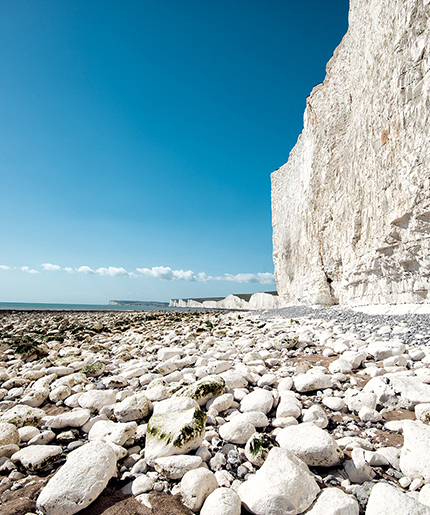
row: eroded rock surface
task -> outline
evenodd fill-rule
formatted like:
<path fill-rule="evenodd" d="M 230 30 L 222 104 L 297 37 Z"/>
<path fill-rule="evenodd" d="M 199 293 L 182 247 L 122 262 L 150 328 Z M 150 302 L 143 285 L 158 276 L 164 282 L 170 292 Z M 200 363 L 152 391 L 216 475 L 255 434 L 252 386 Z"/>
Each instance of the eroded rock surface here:
<path fill-rule="evenodd" d="M 428 303 L 430 282 L 430 181 L 427 164 L 430 158 L 430 95 L 430 30 L 428 1 L 416 0 L 390 1 L 370 0 L 350 0 L 349 30 L 329 61 L 324 83 L 316 86 L 308 98 L 304 118 L 304 129 L 286 164 L 272 174 L 273 239 L 275 272 L 278 293 L 282 302 L 301 301 L 306 303 L 329 305 L 335 303 L 358 305 L 386 303 Z"/>

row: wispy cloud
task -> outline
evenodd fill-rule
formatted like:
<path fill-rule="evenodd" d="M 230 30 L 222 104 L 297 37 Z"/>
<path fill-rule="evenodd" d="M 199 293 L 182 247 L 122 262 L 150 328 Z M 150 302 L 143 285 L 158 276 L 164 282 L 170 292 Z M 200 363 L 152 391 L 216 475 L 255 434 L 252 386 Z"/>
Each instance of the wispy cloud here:
<path fill-rule="evenodd" d="M 27 266 L 23 266 L 19 268 L 24 272 L 32 274 L 39 274 L 40 272 L 36 270 L 32 269 L 31 269 Z"/>
<path fill-rule="evenodd" d="M 178 281 L 195 282 L 224 281 L 238 283 L 271 284 L 275 283 L 274 275 L 270 273 L 244 273 L 232 274 L 226 273 L 221 276 L 211 276 L 203 272 L 196 273 L 191 270 L 175 270 L 169 267 L 161 266 L 156 266 L 151 268 L 136 268 L 136 271 L 143 276 L 150 277 L 166 281 Z M 135 278 L 139 277 L 136 273 L 127 271 L 125 268 L 111 266 L 94 269 L 86 265 L 75 268 L 67 267 L 61 268 L 61 266 L 50 263 L 42 263 L 41 268 L 45 271 L 64 271 L 70 274 L 76 273 L 80 273 L 88 275 L 98 275 L 110 277 L 124 277 Z M 40 272 L 27 266 L 23 266 L 19 269 L 30 274 L 39 274 Z M 0 270 L 10 270 L 12 267 L 5 265 L 0 265 Z"/>
<path fill-rule="evenodd" d="M 195 274 L 190 270 L 186 271 L 180 270 L 173 270 L 169 267 L 157 266 L 158 267 L 146 268 L 137 268 L 137 271 L 144 275 L 151 277 L 158 278 L 162 280 L 169 281 L 179 281 L 177 280 L 191 281 L 193 282 L 197 280 Z"/>
<path fill-rule="evenodd" d="M 99 275 L 118 277 L 137 277 L 136 273 L 126 271 L 125 269 L 120 267 L 120 268 L 109 266 L 111 267 L 105 268 L 98 268 L 95 273 L 101 274 Z"/>
<path fill-rule="evenodd" d="M 224 280 L 239 283 L 249 283 L 270 284 L 275 283 L 274 275 L 270 273 L 240 273 L 235 275 L 229 274 L 225 274 L 224 276 L 215 278 L 218 280 Z"/>
<path fill-rule="evenodd" d="M 77 272 L 87 274 L 94 274 L 96 273 L 94 270 L 87 266 L 82 266 L 80 267 L 75 269 Z"/>
<path fill-rule="evenodd" d="M 51 271 L 60 271 L 61 269 L 62 268 L 58 265 L 56 265 L 49 263 L 45 263 L 41 265 L 44 270 Z"/>
<path fill-rule="evenodd" d="M 193 282 L 226 281 L 240 283 L 247 283 L 270 284 L 275 283 L 274 275 L 270 273 L 240 273 L 235 275 L 231 274 L 225 274 L 222 276 L 210 276 L 203 272 L 197 273 L 197 274 L 190 270 L 186 271 L 180 270 L 173 270 L 169 267 L 157 266 L 159 267 L 145 268 L 137 268 L 137 271 L 144 275 L 167 281 L 180 281 L 180 280 Z"/>

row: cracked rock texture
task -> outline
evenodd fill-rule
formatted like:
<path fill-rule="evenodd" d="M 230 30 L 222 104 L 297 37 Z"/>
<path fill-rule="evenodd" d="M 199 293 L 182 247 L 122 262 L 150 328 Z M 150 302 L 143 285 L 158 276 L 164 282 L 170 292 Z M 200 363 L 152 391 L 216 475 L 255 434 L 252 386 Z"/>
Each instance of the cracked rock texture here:
<path fill-rule="evenodd" d="M 286 164 L 272 173 L 272 199 L 274 262 L 278 292 L 282 303 L 300 301 L 309 304 L 334 304 L 357 305 L 387 303 L 429 303 L 430 269 L 430 95 L 430 0 L 351 0 L 348 31 L 327 65 L 325 81 L 314 88 L 307 100 L 303 131 Z"/>

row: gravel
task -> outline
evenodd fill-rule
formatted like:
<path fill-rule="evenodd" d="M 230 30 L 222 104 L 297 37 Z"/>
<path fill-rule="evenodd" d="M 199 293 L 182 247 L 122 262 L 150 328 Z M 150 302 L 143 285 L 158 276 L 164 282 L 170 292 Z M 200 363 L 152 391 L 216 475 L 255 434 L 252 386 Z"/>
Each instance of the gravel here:
<path fill-rule="evenodd" d="M 339 307 L 313 308 L 305 306 L 291 306 L 283 308 L 263 311 L 258 311 L 263 319 L 272 319 L 278 317 L 288 319 L 304 318 L 309 319 L 320 319 L 326 321 L 333 321 L 334 324 L 339 325 L 345 330 L 351 329 L 358 333 L 361 337 L 366 338 L 382 327 L 389 325 L 392 329 L 397 326 L 404 327 L 409 330 L 403 334 L 389 333 L 379 336 L 384 339 L 401 338 L 404 343 L 412 345 L 423 345 L 430 346 L 430 314 L 424 314 L 380 315 L 372 315 Z"/>

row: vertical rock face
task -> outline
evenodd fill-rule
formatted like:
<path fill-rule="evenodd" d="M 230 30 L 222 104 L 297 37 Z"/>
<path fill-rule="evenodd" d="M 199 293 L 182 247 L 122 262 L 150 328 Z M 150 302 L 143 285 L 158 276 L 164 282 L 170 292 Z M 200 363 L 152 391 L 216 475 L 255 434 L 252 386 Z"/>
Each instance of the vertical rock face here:
<path fill-rule="evenodd" d="M 316 86 L 308 98 L 304 118 L 304 129 L 286 164 L 272 174 L 272 200 L 274 261 L 278 292 L 283 302 L 299 301 L 310 304 L 325 304 L 430 303 L 430 267 L 430 0 L 350 0 L 349 30 L 328 64 L 324 83 Z"/>

